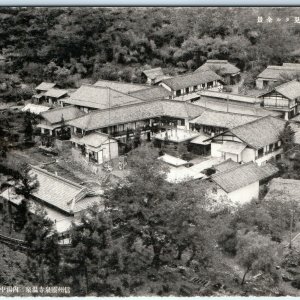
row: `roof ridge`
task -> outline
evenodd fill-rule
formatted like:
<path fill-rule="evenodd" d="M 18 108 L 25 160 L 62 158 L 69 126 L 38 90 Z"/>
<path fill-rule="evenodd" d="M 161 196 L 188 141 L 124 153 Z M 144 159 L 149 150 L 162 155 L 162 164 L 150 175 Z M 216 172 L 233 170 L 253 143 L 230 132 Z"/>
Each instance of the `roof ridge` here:
<path fill-rule="evenodd" d="M 255 162 L 251 161 L 243 164 L 240 164 L 229 169 L 225 170 L 221 172 L 215 173 L 211 175 L 211 178 L 219 177 L 219 176 L 232 171 L 246 166 L 252 164 L 256 165 L 258 168 L 258 166 Z M 227 161 L 227 160 L 223 162 L 223 163 Z"/>
<path fill-rule="evenodd" d="M 149 85 L 144 84 L 128 82 L 121 81 L 111 80 L 98 79 L 94 84 L 90 84 L 94 86 L 98 81 L 110 82 L 114 83 L 118 83 L 130 85 L 136 85 L 143 86 L 147 87 Z"/>
<path fill-rule="evenodd" d="M 195 75 L 195 73 L 193 72 L 189 73 L 185 73 L 187 74 L 178 75 L 164 80 L 161 82 L 164 82 L 168 80 L 176 79 L 177 78 L 191 75 Z M 213 70 L 209 69 L 210 70 L 204 70 L 200 73 L 208 72 L 215 73 L 217 75 Z"/>
<path fill-rule="evenodd" d="M 58 179 L 67 183 L 76 187 L 80 188 L 81 190 L 86 188 L 82 186 L 65 178 L 58 175 L 56 175 L 48 171 L 37 166 L 31 165 L 30 164 L 30 168 L 45 174 L 51 177 L 55 177 L 53 178 Z"/>

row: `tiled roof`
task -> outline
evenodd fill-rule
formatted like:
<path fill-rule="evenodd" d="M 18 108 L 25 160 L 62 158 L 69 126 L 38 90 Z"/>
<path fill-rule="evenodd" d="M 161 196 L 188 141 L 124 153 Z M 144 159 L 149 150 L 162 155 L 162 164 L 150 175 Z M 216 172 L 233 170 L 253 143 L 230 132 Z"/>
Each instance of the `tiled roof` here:
<path fill-rule="evenodd" d="M 150 88 L 149 88 L 133 92 L 130 92 L 129 94 L 140 99 L 145 100 L 164 99 L 169 99 L 169 96 L 172 94 L 169 91 L 161 86 L 155 86 Z"/>
<path fill-rule="evenodd" d="M 208 100 L 203 98 L 194 102 L 193 103 L 202 107 L 211 109 L 217 111 L 228 112 L 226 111 L 233 113 L 249 115 L 255 116 L 262 117 L 270 115 L 276 117 L 280 116 L 283 114 L 282 113 L 264 109 L 260 107 L 257 107 L 253 105 L 234 104 L 229 102 L 210 99 Z"/>
<path fill-rule="evenodd" d="M 143 101 L 134 97 L 109 88 L 95 86 L 89 85 L 83 85 L 78 89 L 74 93 L 70 95 L 70 98 L 63 100 L 65 104 L 66 103 L 78 106 L 87 107 L 97 109 L 105 109 L 110 107 L 114 107 L 136 103 L 141 103 Z"/>
<path fill-rule="evenodd" d="M 204 71 L 208 69 L 212 69 L 210 70 L 215 71 L 219 70 L 220 74 L 223 75 L 230 74 L 234 74 L 240 72 L 240 69 L 235 66 L 227 61 L 228 60 L 207 60 L 205 64 L 199 67 L 195 72 Z"/>
<path fill-rule="evenodd" d="M 275 87 L 275 90 L 287 98 L 291 99 L 292 100 L 297 98 L 300 97 L 300 82 L 296 81 L 298 80 L 293 80 L 280 85 Z"/>
<path fill-rule="evenodd" d="M 208 110 L 206 110 L 198 117 L 190 121 L 190 123 L 195 123 L 207 126 L 211 126 L 225 128 L 231 128 L 248 123 L 259 118 L 260 117 L 238 114 L 223 112 Z"/>
<path fill-rule="evenodd" d="M 177 90 L 193 86 L 218 80 L 222 80 L 221 77 L 214 72 L 210 70 L 202 72 L 196 72 L 189 74 L 178 76 L 168 79 L 162 81 L 162 83 L 166 84 L 168 86 L 173 90 Z"/>
<path fill-rule="evenodd" d="M 162 68 L 158 67 L 159 68 L 156 68 L 148 70 L 144 70 L 143 72 L 146 76 L 152 80 L 157 78 L 159 76 L 164 76 L 164 72 L 163 72 Z"/>
<path fill-rule="evenodd" d="M 288 179 L 279 178 L 275 178 L 273 179 L 272 179 L 269 185 L 269 191 L 266 196 L 265 195 L 264 201 L 277 201 L 275 200 L 292 201 L 299 202 L 300 200 L 300 180 Z"/>
<path fill-rule="evenodd" d="M 149 86 L 140 84 L 136 84 L 123 82 L 114 81 L 102 80 L 98 80 L 94 85 L 94 86 L 103 87 L 107 87 L 118 91 L 124 93 L 128 93 L 144 89 L 149 88 Z"/>
<path fill-rule="evenodd" d="M 35 166 L 31 166 L 31 174 L 36 175 L 39 185 L 37 189 L 33 194 L 33 196 L 47 203 L 52 206 L 56 207 L 66 212 L 71 213 L 75 204 L 75 202 L 85 197 L 87 192 L 86 188 L 72 182 L 61 177 L 48 172 Z"/>
<path fill-rule="evenodd" d="M 279 140 L 279 134 L 284 128 L 286 121 L 282 119 L 276 118 L 268 116 L 253 121 L 243 125 L 234 128 L 230 130 L 230 131 L 248 145 L 256 149 L 259 149 L 265 146 L 270 144 L 275 143 Z"/>
<path fill-rule="evenodd" d="M 57 84 L 53 83 L 43 82 L 42 83 L 38 85 L 35 89 L 38 90 L 47 91 L 53 88 L 55 88 L 53 87 Z"/>
<path fill-rule="evenodd" d="M 86 114 L 74 106 L 66 106 L 66 107 L 49 110 L 48 111 L 41 114 L 42 117 L 50 123 L 53 124 L 61 122 L 62 116 L 66 122 L 71 120 L 82 116 Z"/>
<path fill-rule="evenodd" d="M 260 102 L 260 100 L 254 97 L 236 94 L 227 93 L 214 91 L 207 91 L 205 90 L 200 92 L 201 97 L 214 98 L 221 99 L 227 101 L 227 100 L 231 101 L 244 103 L 255 104 Z"/>
<path fill-rule="evenodd" d="M 219 163 L 221 164 L 214 165 L 214 169 L 218 172 L 223 172 L 229 170 L 238 166 L 240 164 L 236 162 L 235 163 L 232 159 L 229 159 L 225 160 L 226 161 Z"/>
<path fill-rule="evenodd" d="M 155 100 L 157 101 L 143 102 L 138 104 L 130 105 L 94 112 L 80 118 L 78 118 L 68 122 L 69 125 L 86 130 L 91 130 L 98 129 L 114 125 L 137 121 L 162 116 L 171 116 L 179 118 L 194 118 L 202 113 L 205 110 L 199 106 L 188 103 L 171 100 Z"/>
<path fill-rule="evenodd" d="M 34 114 L 40 114 L 49 110 L 51 108 L 46 106 L 41 105 L 37 105 L 30 103 L 28 104 L 23 108 L 22 107 L 22 111 L 28 111 Z"/>
<path fill-rule="evenodd" d="M 300 64 L 283 64 L 283 66 L 269 66 L 263 71 L 258 75 L 258 78 L 274 79 L 275 80 L 280 78 L 282 74 L 292 75 L 300 72 Z"/>
<path fill-rule="evenodd" d="M 109 142 L 109 138 L 108 135 L 101 133 L 97 132 L 93 132 L 80 138 L 73 136 L 71 140 L 72 141 L 82 145 L 84 144 L 85 145 L 91 146 L 97 148 L 104 144 L 105 144 Z M 110 138 L 111 143 L 114 142 L 116 141 Z"/>
<path fill-rule="evenodd" d="M 59 89 L 52 88 L 48 90 L 44 95 L 45 96 L 47 96 L 55 98 L 59 98 L 67 94 L 68 92 L 67 90 Z"/>
<path fill-rule="evenodd" d="M 225 191 L 228 193 L 232 192 L 256 182 L 266 178 L 271 175 L 264 169 L 259 167 L 256 163 L 250 162 L 245 164 L 239 165 L 221 172 L 216 173 L 211 176 L 211 179 L 217 184 Z"/>

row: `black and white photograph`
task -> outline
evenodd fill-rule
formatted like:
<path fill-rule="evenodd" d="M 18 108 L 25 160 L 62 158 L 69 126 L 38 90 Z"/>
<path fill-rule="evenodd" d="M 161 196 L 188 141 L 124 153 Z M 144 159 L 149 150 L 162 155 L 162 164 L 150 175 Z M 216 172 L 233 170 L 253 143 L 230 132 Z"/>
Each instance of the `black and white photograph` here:
<path fill-rule="evenodd" d="M 20 7 L 0 6 L 0 296 L 38 297 L 101 297 L 172 296 L 176 297 L 239 296 L 300 296 L 300 7 L 216 6 L 26 6 Z"/>

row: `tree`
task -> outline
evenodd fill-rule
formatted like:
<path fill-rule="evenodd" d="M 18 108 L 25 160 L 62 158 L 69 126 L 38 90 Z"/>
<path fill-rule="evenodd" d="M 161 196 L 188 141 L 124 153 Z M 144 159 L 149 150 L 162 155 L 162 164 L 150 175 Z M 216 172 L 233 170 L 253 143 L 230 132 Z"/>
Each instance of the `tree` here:
<path fill-rule="evenodd" d="M 277 264 L 278 260 L 276 244 L 270 240 L 267 236 L 262 236 L 256 232 L 250 231 L 246 233 L 240 231 L 238 234 L 237 251 L 237 258 L 239 262 L 244 268 L 244 272 L 241 284 L 242 285 L 245 283 L 247 274 L 251 272 L 256 272 L 260 271 L 271 276 L 272 279 L 276 281 L 278 279 L 277 274 L 275 268 Z"/>
<path fill-rule="evenodd" d="M 31 143 L 33 136 L 33 128 L 32 123 L 31 116 L 30 112 L 26 112 L 25 114 L 24 121 L 24 129 L 25 141 L 30 141 Z"/>
<path fill-rule="evenodd" d="M 284 129 L 280 132 L 279 137 L 279 138 L 282 143 L 284 153 L 288 152 L 287 151 L 292 149 L 294 145 L 294 136 L 295 132 L 292 129 L 289 123 L 290 122 L 286 122 Z"/>
<path fill-rule="evenodd" d="M 18 206 L 14 217 L 16 229 L 22 230 L 27 222 L 28 216 L 28 210 L 29 200 L 31 197 L 33 192 L 38 188 L 39 184 L 37 180 L 37 176 L 32 174 L 31 173 L 31 169 L 29 165 L 23 163 L 19 164 L 17 163 L 12 167 L 15 171 L 13 174 L 16 181 L 15 188 L 17 194 L 23 196 L 23 198 L 21 202 Z"/>
<path fill-rule="evenodd" d="M 28 243 L 29 249 L 27 253 L 27 265 L 32 277 L 32 281 L 42 284 L 58 284 L 60 279 L 60 261 L 61 257 L 60 250 L 58 243 L 58 235 L 53 227 L 53 223 L 47 216 L 46 212 L 41 207 L 37 206 L 28 216 L 28 220 L 24 228 L 25 240 Z"/>
<path fill-rule="evenodd" d="M 66 253 L 64 257 L 65 262 L 64 269 L 67 282 L 72 284 L 75 294 L 89 295 L 91 292 L 95 292 L 99 295 L 104 296 L 115 295 L 120 296 L 124 295 L 124 289 L 123 285 L 126 286 L 126 276 L 122 276 L 123 267 L 122 254 L 123 250 L 119 245 L 117 241 L 112 240 L 113 225 L 108 213 L 100 211 L 100 207 L 94 205 L 85 212 L 81 217 L 80 225 L 74 224 L 70 233 L 71 243 L 71 247 Z"/>

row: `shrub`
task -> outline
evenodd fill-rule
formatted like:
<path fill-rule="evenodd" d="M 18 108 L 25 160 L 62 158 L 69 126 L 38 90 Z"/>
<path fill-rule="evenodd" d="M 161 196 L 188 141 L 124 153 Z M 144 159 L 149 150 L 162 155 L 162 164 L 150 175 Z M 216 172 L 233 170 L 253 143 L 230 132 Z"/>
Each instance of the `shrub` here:
<path fill-rule="evenodd" d="M 219 235 L 217 240 L 218 244 L 223 250 L 229 254 L 234 255 L 236 254 L 237 238 L 236 234 L 237 234 L 236 230 L 231 228 L 225 228 Z"/>

